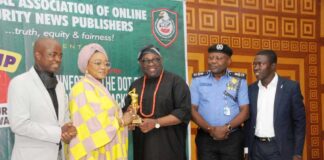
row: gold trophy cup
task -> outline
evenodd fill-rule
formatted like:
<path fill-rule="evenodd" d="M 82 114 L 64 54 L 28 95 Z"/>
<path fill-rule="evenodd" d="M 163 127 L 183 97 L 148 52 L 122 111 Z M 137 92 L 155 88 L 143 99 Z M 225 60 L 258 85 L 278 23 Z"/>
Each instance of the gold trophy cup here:
<path fill-rule="evenodd" d="M 138 101 L 138 93 L 137 95 L 136 90 L 134 87 L 128 94 L 131 98 L 131 104 L 130 104 L 133 109 L 134 115 L 135 115 L 135 119 L 132 122 L 132 124 L 138 125 L 142 123 L 142 119 L 140 117 L 137 113 L 137 112 L 139 108 Z"/>

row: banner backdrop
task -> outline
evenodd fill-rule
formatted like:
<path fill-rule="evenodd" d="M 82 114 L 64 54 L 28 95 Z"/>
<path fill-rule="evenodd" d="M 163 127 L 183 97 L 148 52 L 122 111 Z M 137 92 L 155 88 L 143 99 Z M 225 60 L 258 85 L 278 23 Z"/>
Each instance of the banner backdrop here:
<path fill-rule="evenodd" d="M 141 76 L 141 72 L 137 60 L 137 55 L 139 50 L 148 44 L 152 44 L 158 47 L 163 57 L 163 62 L 166 69 L 179 75 L 185 79 L 186 72 L 185 63 L 184 23 L 183 6 L 184 2 L 180 0 L 152 0 L 148 1 L 138 0 L 105 0 L 107 1 L 93 0 L 84 1 L 74 0 L 65 1 L 59 0 L 0 0 L 0 160 L 9 160 L 12 148 L 14 139 L 9 127 L 9 122 L 7 116 L 7 108 L 6 101 L 8 84 L 13 77 L 26 71 L 34 64 L 33 59 L 33 43 L 38 37 L 45 36 L 53 37 L 57 39 L 62 43 L 63 49 L 63 60 L 60 72 L 57 76 L 65 85 L 67 95 L 71 87 L 79 80 L 82 75 L 77 68 L 77 58 L 79 50 L 85 45 L 89 43 L 98 43 L 102 45 L 108 53 L 112 66 L 109 76 L 104 79 L 103 83 L 108 89 L 120 105 L 124 105 L 123 101 L 129 86 L 135 79 Z M 131 160 L 132 154 L 129 155 Z"/>

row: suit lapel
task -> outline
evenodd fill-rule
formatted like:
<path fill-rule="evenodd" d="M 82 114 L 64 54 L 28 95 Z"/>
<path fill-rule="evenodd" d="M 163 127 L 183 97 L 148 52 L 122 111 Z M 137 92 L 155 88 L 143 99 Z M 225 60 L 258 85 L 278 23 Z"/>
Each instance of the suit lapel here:
<path fill-rule="evenodd" d="M 253 102 L 251 103 L 255 105 L 252 105 L 253 109 L 255 112 L 253 113 L 254 115 L 253 114 L 254 120 L 254 122 L 256 122 L 256 118 L 258 111 L 258 104 L 259 88 L 258 83 L 256 83 L 253 88 L 252 93 L 252 100 Z"/>
<path fill-rule="evenodd" d="M 278 81 L 275 95 L 274 108 L 274 123 L 275 125 L 276 118 L 278 113 L 280 101 L 281 101 L 283 90 L 284 86 L 283 81 L 284 83 L 283 79 L 278 76 Z"/>
<path fill-rule="evenodd" d="M 60 82 L 59 82 L 56 87 L 55 89 L 57 97 L 58 103 L 58 110 L 59 122 L 61 125 L 64 121 L 65 109 L 65 102 L 66 104 L 65 98 L 65 94 L 61 94 L 61 93 L 65 93 L 65 91 L 62 91 L 62 87 L 60 86 Z"/>
<path fill-rule="evenodd" d="M 47 105 L 46 106 L 50 111 L 54 117 L 52 118 L 55 118 L 57 120 L 56 114 L 54 108 L 53 103 L 47 90 L 44 85 L 39 76 L 35 70 L 34 67 L 32 67 L 29 72 L 30 73 L 33 80 L 36 85 L 38 90 L 40 90 L 43 96 L 44 97 L 40 97 L 40 100 L 38 101 L 41 101 L 41 98 L 44 98 L 44 101 L 45 99 Z"/>
<path fill-rule="evenodd" d="M 251 113 L 253 113 L 252 118 L 253 116 L 253 122 L 256 122 L 257 108 L 257 104 L 258 94 L 259 88 L 257 84 L 259 83 L 255 83 L 253 86 L 253 87 L 251 91 L 251 102 L 252 100 L 251 105 L 252 103 L 251 108 L 252 106 L 251 110 L 255 111 L 253 112 Z"/>

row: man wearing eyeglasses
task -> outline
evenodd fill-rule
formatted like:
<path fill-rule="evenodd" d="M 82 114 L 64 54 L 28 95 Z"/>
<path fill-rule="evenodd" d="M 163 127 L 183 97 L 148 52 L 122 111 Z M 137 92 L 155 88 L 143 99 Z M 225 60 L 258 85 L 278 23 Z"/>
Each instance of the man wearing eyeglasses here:
<path fill-rule="evenodd" d="M 144 76 L 132 83 L 129 90 L 135 89 L 138 94 L 139 109 L 138 113 L 141 117 L 143 121 L 133 132 L 134 156 L 134 160 L 186 160 L 186 144 L 187 126 L 190 120 L 190 112 L 191 104 L 189 88 L 184 80 L 178 76 L 163 69 L 162 56 L 158 49 L 152 45 L 150 45 L 141 50 L 138 55 L 138 60 Z M 128 95 L 125 99 L 125 108 L 129 106 L 131 102 L 131 97 Z"/>
<path fill-rule="evenodd" d="M 231 63 L 232 50 L 227 44 L 214 44 L 208 48 L 208 60 L 209 72 L 194 73 L 192 83 L 190 88 L 192 103 L 192 120 L 199 126 L 196 138 L 196 142 L 199 160 L 239 160 L 243 159 L 243 148 L 244 136 L 243 132 L 240 128 L 241 124 L 248 118 L 249 110 L 248 106 L 249 102 L 248 96 L 247 83 L 245 79 L 245 74 L 230 71 L 228 67 Z"/>
<path fill-rule="evenodd" d="M 64 159 L 61 141 L 68 143 L 76 134 L 76 128 L 69 121 L 68 108 L 66 104 L 67 100 L 65 94 L 65 90 L 63 84 L 56 79 L 55 74 L 59 69 L 62 61 L 62 48 L 59 42 L 53 38 L 41 37 L 34 44 L 34 53 L 35 65 L 28 71 L 14 78 L 10 83 L 8 93 L 8 99 L 10 127 L 15 134 L 15 141 L 12 156 L 12 160 L 59 160 Z"/>

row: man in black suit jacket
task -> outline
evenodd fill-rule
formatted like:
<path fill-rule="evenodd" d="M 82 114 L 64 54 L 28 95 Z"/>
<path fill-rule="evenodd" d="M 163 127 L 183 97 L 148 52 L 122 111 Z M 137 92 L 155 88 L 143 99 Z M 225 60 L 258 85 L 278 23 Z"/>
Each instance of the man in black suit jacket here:
<path fill-rule="evenodd" d="M 246 125 L 246 132 L 247 144 L 249 152 L 249 157 L 253 160 L 301 160 L 305 136 L 305 128 L 306 124 L 305 119 L 305 112 L 302 93 L 301 93 L 299 84 L 295 81 L 282 78 L 276 73 L 277 57 L 275 52 L 271 50 L 262 50 L 256 54 L 253 64 L 254 72 L 258 81 L 257 81 L 249 86 L 250 114 L 250 118 Z"/>

